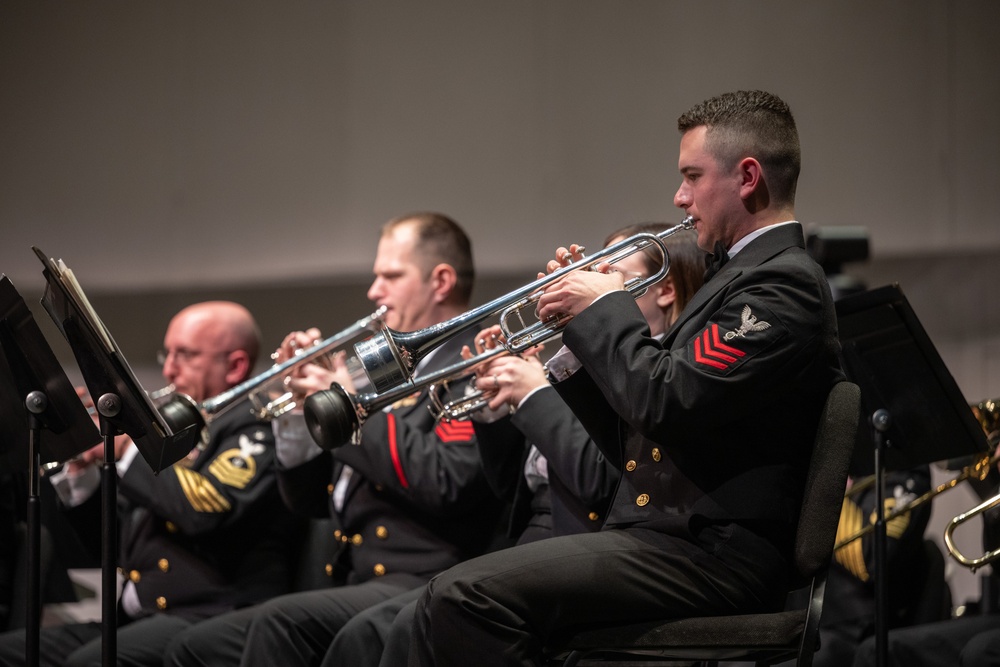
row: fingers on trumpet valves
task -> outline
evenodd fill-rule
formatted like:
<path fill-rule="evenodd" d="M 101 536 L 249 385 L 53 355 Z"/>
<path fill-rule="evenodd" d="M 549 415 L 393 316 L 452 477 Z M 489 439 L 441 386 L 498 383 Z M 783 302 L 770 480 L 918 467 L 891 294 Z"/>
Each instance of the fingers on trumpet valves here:
<path fill-rule="evenodd" d="M 571 244 L 568 248 L 562 247 L 558 248 L 556 252 L 557 261 L 564 265 L 583 259 L 586 248 L 585 246 L 578 244 Z"/>

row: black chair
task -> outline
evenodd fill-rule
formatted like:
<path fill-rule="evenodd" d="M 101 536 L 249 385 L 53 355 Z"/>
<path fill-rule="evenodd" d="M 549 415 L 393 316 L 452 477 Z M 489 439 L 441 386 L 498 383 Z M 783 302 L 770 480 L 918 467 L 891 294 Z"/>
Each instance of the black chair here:
<path fill-rule="evenodd" d="M 703 661 L 713 665 L 722 660 L 754 661 L 759 665 L 770 665 L 795 658 L 801 667 L 810 667 L 818 642 L 818 628 L 823 602 L 827 571 L 831 558 L 852 452 L 858 435 L 860 412 L 860 389 L 851 382 L 841 382 L 834 386 L 829 395 L 822 415 L 809 468 L 802 508 L 795 541 L 793 589 L 809 589 L 808 603 L 804 608 L 773 613 L 676 619 L 590 629 L 566 636 L 553 642 L 556 657 L 553 662 L 568 667 L 605 664 L 626 665 L 683 660 Z"/>

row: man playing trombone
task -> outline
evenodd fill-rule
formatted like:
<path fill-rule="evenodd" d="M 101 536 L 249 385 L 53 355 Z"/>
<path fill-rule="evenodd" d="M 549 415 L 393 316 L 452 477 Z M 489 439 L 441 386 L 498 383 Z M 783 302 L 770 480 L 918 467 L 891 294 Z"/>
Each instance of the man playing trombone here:
<path fill-rule="evenodd" d="M 546 289 L 537 306 L 540 319 L 571 316 L 562 339 L 581 367 L 554 384 L 609 459 L 623 472 L 603 531 L 548 539 L 467 561 L 432 580 L 417 609 L 411 665 L 540 665 L 549 636 L 568 626 L 777 610 L 785 603 L 787 574 L 806 473 L 821 410 L 832 386 L 841 379 L 833 301 L 823 271 L 806 255 L 802 231 L 794 216 L 794 196 L 799 167 L 798 135 L 788 106 L 774 95 L 757 91 L 726 94 L 697 105 L 679 118 L 681 184 L 673 201 L 693 219 L 699 247 L 729 261 L 708 279 L 661 341 L 653 339 L 633 297 L 624 291 L 622 274 L 575 270 Z M 572 247 L 559 249 L 549 271 L 580 255 Z"/>

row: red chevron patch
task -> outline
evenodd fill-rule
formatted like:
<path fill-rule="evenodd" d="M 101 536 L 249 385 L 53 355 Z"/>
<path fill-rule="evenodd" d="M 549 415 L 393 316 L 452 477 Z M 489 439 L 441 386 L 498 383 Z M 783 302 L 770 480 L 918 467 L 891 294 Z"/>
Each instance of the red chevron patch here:
<path fill-rule="evenodd" d="M 695 361 L 718 369 L 723 370 L 745 355 L 743 351 L 721 342 L 718 331 L 718 325 L 714 323 L 704 331 L 694 342 L 694 357 Z"/>
<path fill-rule="evenodd" d="M 466 420 L 461 421 L 455 420 L 438 423 L 435 429 L 435 434 L 444 442 L 457 442 L 462 441 L 466 442 L 474 439 L 474 428 L 471 422 Z"/>

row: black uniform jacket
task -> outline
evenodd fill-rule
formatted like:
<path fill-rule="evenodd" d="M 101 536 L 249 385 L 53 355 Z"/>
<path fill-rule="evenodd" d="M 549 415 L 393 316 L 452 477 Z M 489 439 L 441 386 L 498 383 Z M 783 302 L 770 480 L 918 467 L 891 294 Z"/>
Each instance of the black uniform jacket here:
<path fill-rule="evenodd" d="M 299 512 L 315 514 L 318 507 L 323 507 L 341 526 L 332 536 L 343 543 L 342 565 L 347 567 L 347 583 L 357 583 L 378 576 L 399 572 L 428 577 L 484 551 L 496 531 L 499 506 L 482 473 L 472 424 L 468 421 L 438 422 L 430 412 L 429 390 L 425 388 L 399 401 L 390 410 L 371 413 L 362 427 L 361 445 L 346 445 L 291 469 L 279 469 L 279 484 L 287 504 Z M 472 343 L 472 333 L 451 339 L 437 350 L 420 372 L 431 372 L 459 361 L 461 346 Z M 334 509 L 332 493 L 345 463 L 353 469 L 341 512 Z"/>
<path fill-rule="evenodd" d="M 623 471 L 606 527 L 640 527 L 697 542 L 724 558 L 728 553 L 741 562 L 763 561 L 776 582 L 784 578 L 803 494 L 804 479 L 822 407 L 832 385 L 844 378 L 837 357 L 839 346 L 832 297 L 823 271 L 805 252 L 801 227 L 797 224 L 773 228 L 748 244 L 699 290 L 660 343 L 652 337 L 632 297 L 624 291 L 605 295 L 573 319 L 563 332 L 563 342 L 580 359 L 584 370 L 555 385 L 613 464 Z"/>
<path fill-rule="evenodd" d="M 248 403 L 240 403 L 211 422 L 207 444 L 194 460 L 183 460 L 155 475 L 143 459 L 137 456 L 119 482 L 120 564 L 127 578 L 135 584 L 143 611 L 174 613 L 200 618 L 254 603 L 289 590 L 291 552 L 297 545 L 302 523 L 286 510 L 278 493 L 274 471 L 275 455 L 271 426 L 254 418 Z M 89 543 L 100 544 L 100 493 L 81 506 L 68 510 L 75 524 L 85 515 Z"/>
<path fill-rule="evenodd" d="M 532 509 L 532 496 L 524 477 L 524 466 L 528 446 L 533 443 L 547 460 L 548 480 L 548 505 L 551 512 L 551 533 L 556 536 L 599 530 L 603 524 L 619 475 L 585 430 L 583 425 L 552 387 L 544 387 L 527 398 L 512 415 L 487 423 L 474 422 L 484 470 L 494 490 L 500 497 L 512 500 L 514 521 L 527 522 Z"/>

